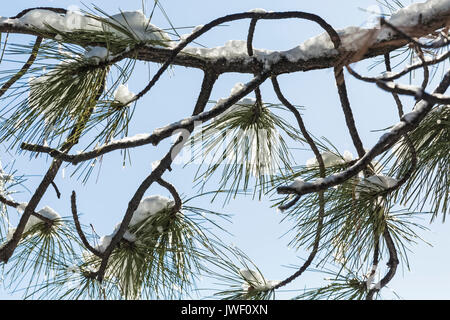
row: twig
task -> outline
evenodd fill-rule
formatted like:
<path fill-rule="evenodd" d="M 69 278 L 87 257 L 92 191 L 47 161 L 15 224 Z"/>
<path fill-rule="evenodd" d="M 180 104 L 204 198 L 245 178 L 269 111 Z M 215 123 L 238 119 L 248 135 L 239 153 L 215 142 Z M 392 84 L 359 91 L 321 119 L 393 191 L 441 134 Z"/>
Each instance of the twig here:
<path fill-rule="evenodd" d="M 307 259 L 299 269 L 293 274 L 273 287 L 273 289 L 277 289 L 288 284 L 300 276 L 310 266 L 318 252 L 323 226 L 323 222 L 325 214 L 325 200 L 323 191 L 318 191 L 319 199 L 319 207 L 317 227 L 312 250 Z M 274 90 L 278 98 L 295 116 L 301 132 L 314 154 L 319 165 L 320 177 L 325 177 L 325 165 L 321 154 L 314 141 L 306 129 L 303 119 L 298 111 L 283 95 L 276 77 L 271 78 Z"/>
<path fill-rule="evenodd" d="M 182 201 L 176 189 L 173 185 L 166 181 L 161 178 L 159 178 L 156 182 L 168 190 L 171 194 L 173 198 L 175 203 L 173 208 L 172 211 L 173 214 L 179 212 L 182 206 Z"/>
<path fill-rule="evenodd" d="M 442 94 L 430 94 L 426 92 L 420 87 L 403 85 L 392 82 L 377 81 L 377 86 L 384 90 L 389 92 L 394 93 L 405 95 L 412 96 L 416 98 L 416 100 L 424 100 L 430 103 L 435 104 L 450 104 L 450 97 L 446 96 Z"/>
<path fill-rule="evenodd" d="M 434 65 L 444 61 L 450 57 L 450 51 L 445 52 L 447 53 L 442 54 L 434 59 L 425 59 L 425 60 L 409 66 L 405 68 L 400 72 L 394 74 L 390 73 L 377 77 L 369 77 L 363 76 L 359 74 L 353 69 L 348 65 L 346 67 L 349 73 L 356 78 L 363 81 L 368 82 L 375 83 L 378 81 L 392 81 L 398 79 L 414 70 L 427 66 Z M 390 53 L 386 53 L 384 56 L 388 55 Z"/>
<path fill-rule="evenodd" d="M 97 256 L 101 258 L 103 255 L 102 253 L 91 246 L 86 237 L 81 227 L 77 211 L 76 200 L 76 195 L 75 191 L 73 191 L 71 197 L 71 209 L 73 218 L 77 232 L 82 242 L 87 249 Z"/>

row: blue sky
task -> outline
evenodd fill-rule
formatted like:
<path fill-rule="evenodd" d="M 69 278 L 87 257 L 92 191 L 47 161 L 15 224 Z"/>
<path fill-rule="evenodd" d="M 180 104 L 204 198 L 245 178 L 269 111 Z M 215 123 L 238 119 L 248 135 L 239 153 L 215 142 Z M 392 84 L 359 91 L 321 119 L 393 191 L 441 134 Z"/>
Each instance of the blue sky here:
<path fill-rule="evenodd" d="M 64 179 L 60 173 L 55 181 L 62 193 L 61 199 L 56 198 L 53 190 L 49 189 L 38 208 L 48 204 L 63 215 L 70 215 L 70 192 L 76 190 L 78 197 L 78 206 L 85 224 L 92 223 L 99 235 L 109 234 L 116 223 L 120 221 L 129 200 L 142 180 L 151 169 L 151 163 L 165 154 L 169 146 L 169 140 L 157 147 L 145 146 L 131 151 L 132 164 L 122 168 L 122 158 L 118 152 L 104 156 L 99 176 L 96 171 L 86 185 L 69 176 L 73 169 L 68 166 Z M 306 258 L 308 252 L 289 250 L 286 246 L 290 239 L 281 236 L 291 227 L 288 223 L 280 223 L 283 215 L 271 207 L 272 203 L 267 198 L 260 201 L 240 196 L 222 208 L 222 201 L 211 204 L 207 198 L 197 201 L 195 205 L 222 212 L 233 214 L 233 223 L 224 225 L 235 237 L 226 239 L 248 254 L 268 279 L 285 279 L 292 271 L 282 266 L 302 263 L 298 257 Z M 236 0 L 220 1 L 193 0 L 189 1 L 162 0 L 163 5 L 173 24 L 177 27 L 191 27 L 206 23 L 218 17 L 255 8 L 277 11 L 297 10 L 316 13 L 337 29 L 353 25 L 362 27 L 371 15 L 362 10 L 376 5 L 376 0 L 357 0 L 335 1 L 331 0 L 303 1 Z M 310 131 L 316 136 L 329 138 L 341 151 L 348 150 L 356 154 L 348 135 L 335 87 L 332 69 L 280 76 L 279 80 L 284 93 L 292 103 L 305 106 L 304 118 Z M 407 299 L 449 299 L 450 281 L 448 247 L 450 243 L 448 236 L 449 226 L 438 220 L 429 226 L 430 231 L 420 233 L 433 247 L 420 243 L 413 247 L 409 256 L 411 271 L 401 269 L 389 286 L 401 297 Z M 201 72 L 175 66 L 170 72 L 166 72 L 159 83 L 138 103 L 135 116 L 131 125 L 130 134 L 150 132 L 156 128 L 190 115 L 202 78 Z M 347 85 L 357 124 L 366 147 L 371 147 L 382 133 L 372 131 L 384 128 L 397 122 L 397 115 L 392 98 L 372 85 L 359 82 L 347 75 Z M 280 50 L 292 48 L 310 37 L 323 32 L 311 22 L 292 21 L 258 22 L 253 47 Z M 245 39 L 249 21 L 241 21 L 217 28 L 199 39 L 200 43 L 210 47 L 219 46 L 232 39 Z M 30 176 L 27 186 L 31 191 L 38 184 L 50 161 L 46 156 L 30 160 L 26 153 L 15 156 L 16 161 L 15 167 Z M 173 171 L 163 176 L 188 197 L 195 195 L 198 191 L 192 182 L 197 166 L 173 165 Z M 211 99 L 215 100 L 227 96 L 236 82 L 246 82 L 251 78 L 247 75 L 227 74 L 222 76 L 213 91 Z M 115 14 L 121 11 L 141 9 L 141 0 L 123 1 L 91 1 L 108 13 Z M 131 91 L 137 92 L 146 85 L 149 77 L 147 66 L 137 68 L 128 84 Z M 0 16 L 12 16 L 31 5 L 29 1 L 16 0 L 3 2 Z M 323 276 L 307 272 L 287 289 L 308 287 L 317 285 Z M 84 7 L 79 1 L 48 1 L 40 0 L 32 3 L 37 6 L 67 7 L 72 6 Z M 275 95 L 267 83 L 262 86 L 264 101 L 277 102 Z M 151 23 L 163 28 L 170 27 L 163 15 L 158 10 Z M 306 151 L 295 151 L 295 159 L 300 165 L 313 156 Z M 0 287 L 0 299 L 20 298 L 20 295 L 8 293 Z M 165 190 L 152 186 L 147 194 L 167 194 Z M 27 201 L 31 194 L 25 191 L 17 196 L 17 201 Z M 0 156 L 3 164 L 12 159 L 2 148 Z M 370 63 L 362 62 L 357 65 L 358 70 L 366 72 Z M 14 36 L 17 41 L 31 41 L 32 37 Z M 405 105 L 411 107 L 413 99 L 404 99 Z M 292 295 L 284 291 L 278 297 L 287 298 Z M 150 65 L 152 75 L 157 69 L 157 65 Z M 178 33 L 189 33 L 191 29 L 180 29 Z M 387 298 L 394 296 L 385 288 Z M 423 223 L 429 225 L 426 217 Z M 288 120 L 295 123 L 289 115 Z"/>

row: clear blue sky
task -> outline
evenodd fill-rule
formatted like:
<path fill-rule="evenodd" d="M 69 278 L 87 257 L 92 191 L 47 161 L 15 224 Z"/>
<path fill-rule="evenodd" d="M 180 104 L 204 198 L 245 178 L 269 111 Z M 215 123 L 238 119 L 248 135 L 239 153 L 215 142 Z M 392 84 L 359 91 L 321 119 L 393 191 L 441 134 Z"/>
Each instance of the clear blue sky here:
<path fill-rule="evenodd" d="M 100 174 L 96 180 L 97 170 L 85 186 L 74 178 L 69 178 L 72 168 L 67 167 L 64 180 L 60 173 L 55 181 L 62 192 L 61 200 L 55 197 L 53 190 L 49 189 L 38 208 L 48 204 L 63 215 L 70 215 L 70 194 L 73 189 L 77 191 L 79 211 L 83 213 L 83 223 L 93 223 L 98 234 L 109 234 L 116 223 L 120 221 L 129 200 L 142 180 L 151 169 L 151 163 L 164 155 L 169 145 L 168 141 L 158 147 L 146 146 L 131 151 L 133 165 L 123 168 L 120 154 L 115 152 L 104 157 Z M 298 257 L 306 258 L 309 252 L 295 252 L 286 248 L 289 238 L 281 237 L 291 225 L 280 222 L 283 215 L 272 208 L 270 200 L 252 201 L 251 197 L 239 197 L 222 208 L 222 202 L 211 204 L 206 198 L 195 205 L 215 210 L 233 214 L 233 223 L 224 225 L 235 237 L 227 239 L 248 254 L 268 279 L 283 279 L 293 271 L 282 266 L 301 263 Z M 337 0 L 299 1 L 242 0 L 214 1 L 198 0 L 186 1 L 162 0 L 164 7 L 175 27 L 195 26 L 206 23 L 220 16 L 256 8 L 276 11 L 297 10 L 315 13 L 326 19 L 333 27 L 362 26 L 370 15 L 359 9 L 377 5 L 375 0 Z M 285 94 L 293 103 L 305 106 L 304 117 L 308 127 L 314 135 L 328 137 L 342 151 L 349 150 L 356 154 L 348 135 L 334 83 L 332 69 L 281 76 L 280 82 Z M 420 233 L 433 247 L 421 243 L 411 248 L 410 260 L 411 270 L 400 271 L 390 285 L 400 297 L 408 299 L 450 299 L 450 274 L 448 270 L 449 225 L 438 221 L 428 227 L 432 231 Z M 159 84 L 138 103 L 137 109 L 129 134 L 150 132 L 155 128 L 185 117 L 191 113 L 202 77 L 201 72 L 175 66 L 171 73 L 166 73 Z M 372 131 L 384 128 L 397 122 L 397 114 L 391 97 L 370 85 L 358 82 L 347 75 L 350 100 L 353 106 L 357 124 L 366 147 L 373 145 L 381 133 Z M 297 21 L 279 22 L 259 22 L 253 45 L 257 48 L 280 50 L 288 49 L 323 31 L 312 23 Z M 234 23 L 218 28 L 198 40 L 209 47 L 219 46 L 231 39 L 245 39 L 248 25 L 246 21 Z M 26 186 L 32 191 L 51 161 L 44 157 L 30 160 L 26 154 L 16 156 L 16 168 L 31 176 Z M 180 165 L 173 165 L 173 171 L 163 176 L 179 188 L 180 192 L 188 196 L 196 195 L 191 181 L 197 168 L 194 164 L 184 168 Z M 12 16 L 31 5 L 62 7 L 76 6 L 84 7 L 79 1 L 31 1 L 17 0 L 3 2 L 0 16 Z M 221 77 L 212 94 L 214 100 L 227 96 L 236 82 L 246 82 L 251 78 L 247 75 L 228 74 Z M 109 13 L 114 14 L 121 11 L 141 9 L 141 0 L 114 1 L 91 1 L 97 6 Z M 137 92 L 144 87 L 148 79 L 148 68 L 138 68 L 129 83 L 130 90 Z M 307 273 L 287 289 L 316 286 L 323 276 Z M 162 14 L 158 11 L 151 22 L 162 28 L 170 27 Z M 265 101 L 278 102 L 269 85 L 262 87 Z M 295 153 L 296 161 L 301 165 L 313 154 L 304 151 Z M 16 294 L 11 294 L 0 288 L 0 299 L 21 298 Z M 27 201 L 30 195 L 27 191 L 17 196 L 18 201 Z M 147 194 L 167 193 L 163 190 L 152 186 Z M 4 164 L 12 157 L 4 154 L 3 148 L 0 155 Z M 13 36 L 16 41 L 30 41 L 31 37 Z M 366 72 L 368 63 L 360 63 L 357 68 Z M 289 298 L 291 294 L 281 293 L 279 298 Z M 406 105 L 411 106 L 412 99 L 404 99 Z M 387 298 L 392 298 L 389 289 L 385 289 Z M 151 73 L 155 72 L 157 65 L 151 65 Z"/>

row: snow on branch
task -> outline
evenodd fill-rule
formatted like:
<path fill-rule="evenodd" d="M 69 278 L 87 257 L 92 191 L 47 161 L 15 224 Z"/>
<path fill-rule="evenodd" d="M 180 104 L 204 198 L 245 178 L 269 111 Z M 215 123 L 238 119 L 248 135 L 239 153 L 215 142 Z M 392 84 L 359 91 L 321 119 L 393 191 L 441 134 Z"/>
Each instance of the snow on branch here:
<path fill-rule="evenodd" d="M 438 93 L 430 94 L 424 91 L 422 87 L 407 85 L 399 84 L 392 82 L 376 81 L 377 86 L 384 90 L 389 92 L 396 93 L 404 95 L 414 96 L 417 100 L 422 99 L 434 104 L 450 104 L 450 97 Z"/>
<path fill-rule="evenodd" d="M 207 66 L 215 69 L 218 73 L 233 72 L 250 73 L 270 65 L 273 72 L 277 74 L 299 71 L 328 68 L 334 66 L 341 60 L 343 51 L 353 53 L 353 61 L 364 59 L 389 52 L 410 42 L 387 25 L 371 29 L 367 29 L 353 26 L 337 31 L 338 38 L 333 34 L 333 30 L 324 20 L 317 16 L 301 12 L 257 12 L 234 13 L 214 20 L 200 28 L 181 41 L 184 45 L 179 46 L 181 53 L 174 55 L 174 43 L 168 48 L 153 46 L 146 46 L 123 56 L 141 60 L 164 63 L 172 56 L 171 63 L 177 65 L 203 69 Z M 203 48 L 185 47 L 185 45 L 216 26 L 223 23 L 244 19 L 264 19 L 270 20 L 296 18 L 312 20 L 318 22 L 327 32 L 314 37 L 294 48 L 284 51 L 272 51 L 264 49 L 254 49 L 254 56 L 250 57 L 247 53 L 245 41 L 233 40 L 220 47 L 212 48 Z M 420 37 L 449 24 L 450 18 L 450 6 L 447 1 L 429 0 L 424 3 L 410 5 L 393 14 L 386 22 L 407 32 L 410 37 Z M 0 32 L 23 33 L 41 35 L 37 30 L 24 23 L 23 19 L 33 14 L 34 9 L 19 18 L 0 18 Z M 50 11 L 55 24 L 66 30 L 67 26 L 62 22 L 68 18 L 58 13 Z M 340 50 L 335 49 L 340 37 Z M 75 16 L 79 19 L 87 18 Z"/>

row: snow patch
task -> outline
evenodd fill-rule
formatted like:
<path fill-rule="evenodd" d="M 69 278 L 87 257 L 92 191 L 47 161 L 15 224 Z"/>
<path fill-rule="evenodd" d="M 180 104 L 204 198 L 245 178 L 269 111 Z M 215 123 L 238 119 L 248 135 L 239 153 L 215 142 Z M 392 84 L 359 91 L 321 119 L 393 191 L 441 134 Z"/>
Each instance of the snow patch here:
<path fill-rule="evenodd" d="M 45 206 L 45 207 L 38 211 L 37 213 L 44 217 L 54 221 L 55 220 L 60 219 L 61 217 L 55 210 L 48 206 Z M 33 215 L 31 215 L 28 220 L 23 231 L 23 235 L 24 234 L 29 231 L 35 226 L 38 224 L 44 222 L 41 219 Z M 6 238 L 7 241 L 11 240 L 13 235 L 16 230 L 16 228 L 9 228 L 7 233 Z M 22 203 L 16 208 L 18 212 L 22 214 L 28 204 L 29 203 Z"/>
<path fill-rule="evenodd" d="M 103 47 L 96 46 L 94 47 L 87 47 L 87 50 L 84 56 L 88 59 L 93 59 L 97 64 L 101 61 L 106 61 L 109 56 L 109 52 L 107 48 Z"/>
<path fill-rule="evenodd" d="M 271 280 L 267 280 L 263 277 L 261 273 L 257 271 L 249 269 L 241 269 L 240 268 L 239 273 L 243 278 L 245 281 L 242 286 L 242 288 L 246 291 L 247 291 L 252 287 L 253 289 L 260 290 L 269 290 L 276 286 L 280 281 Z"/>
<path fill-rule="evenodd" d="M 114 93 L 114 100 L 119 102 L 126 106 L 130 104 L 133 99 L 134 99 L 136 95 L 128 89 L 128 85 L 120 84 Z"/>
<path fill-rule="evenodd" d="M 327 151 L 326 151 L 322 153 L 321 154 L 324 164 L 325 167 L 331 167 L 337 165 L 344 164 L 353 160 L 353 156 L 352 153 L 347 150 L 345 150 L 343 155 L 341 156 L 331 152 Z M 314 156 L 314 158 L 308 159 L 306 162 L 306 167 L 311 168 L 316 167 L 319 165 L 317 160 Z"/>

